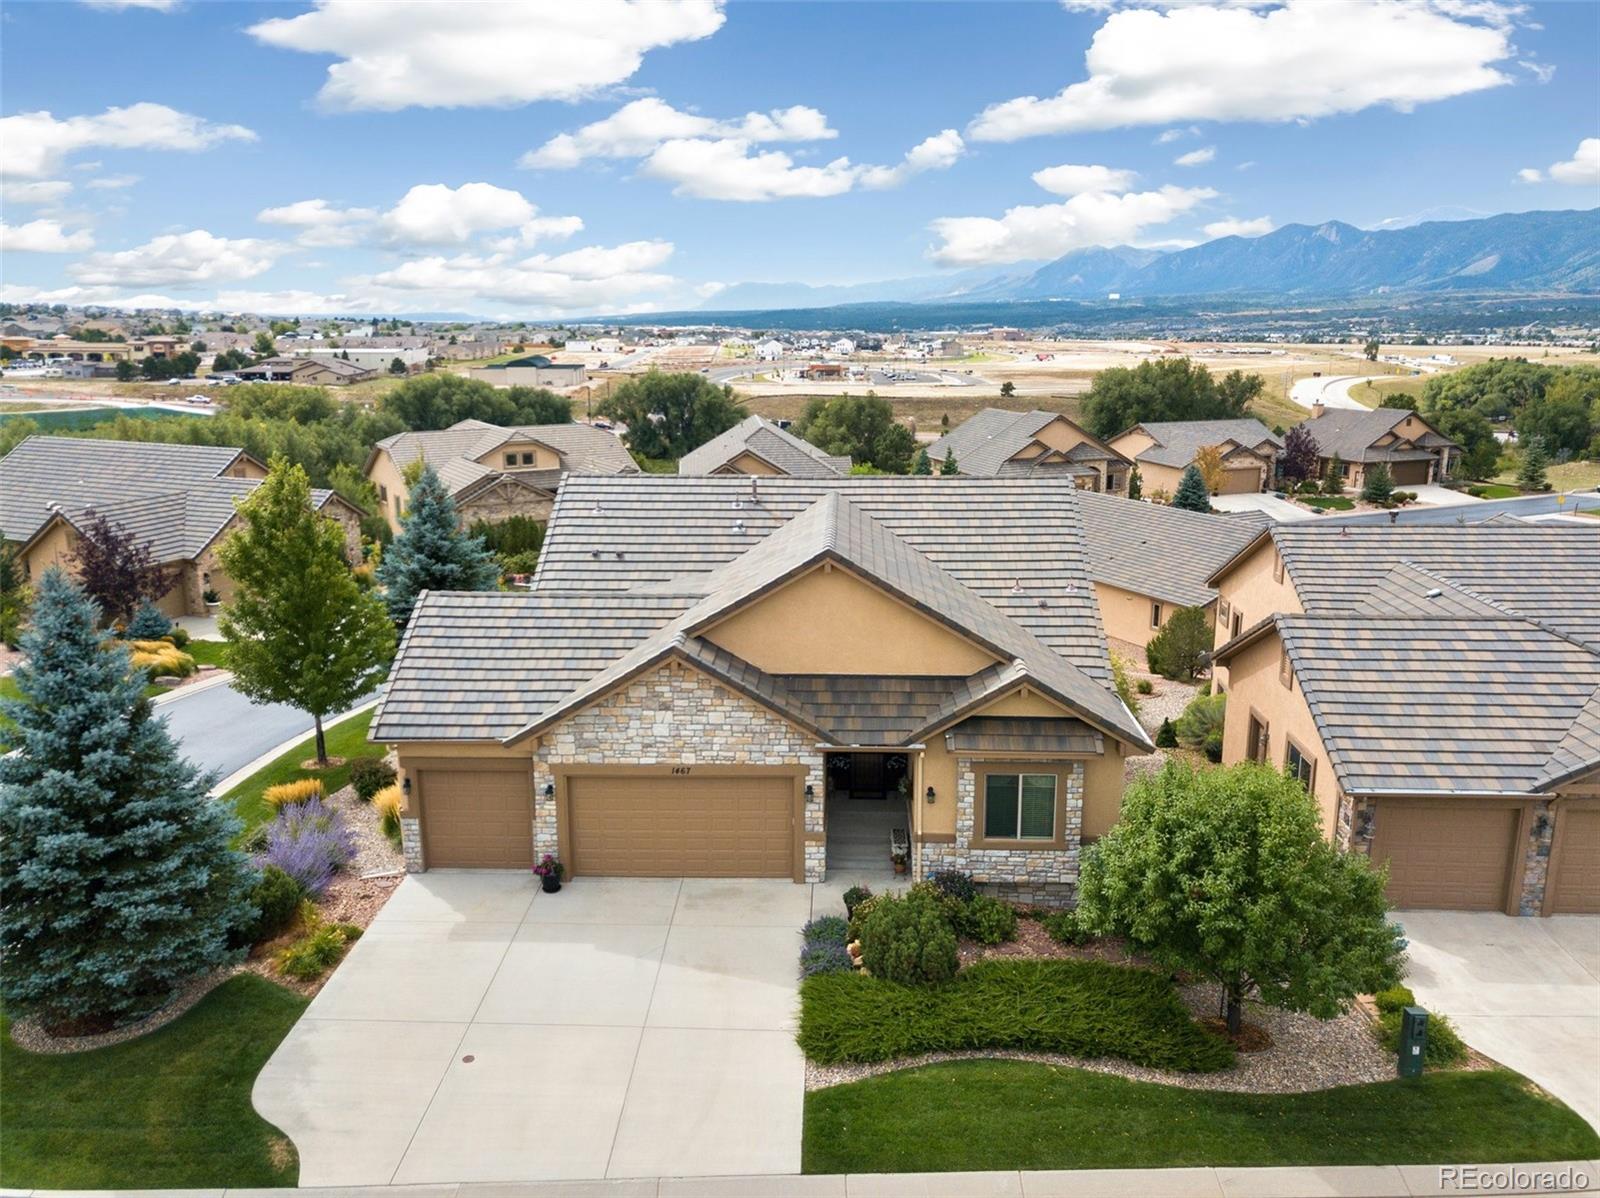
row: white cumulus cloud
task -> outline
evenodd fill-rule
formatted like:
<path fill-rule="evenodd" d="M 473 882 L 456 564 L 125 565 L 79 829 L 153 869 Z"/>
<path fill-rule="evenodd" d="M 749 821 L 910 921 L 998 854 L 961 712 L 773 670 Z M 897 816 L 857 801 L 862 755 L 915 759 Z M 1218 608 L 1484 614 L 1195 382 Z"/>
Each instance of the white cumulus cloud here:
<path fill-rule="evenodd" d="M 470 182 L 454 189 L 442 183 L 414 185 L 382 218 L 384 229 L 393 241 L 416 245 L 461 245 L 482 233 L 521 226 L 535 218 L 537 208 L 519 192 L 483 182 Z"/>
<path fill-rule="evenodd" d="M 719 120 L 679 110 L 656 97 L 644 97 L 625 105 L 609 116 L 582 127 L 573 133 L 556 135 L 536 150 L 527 151 L 518 161 L 525 168 L 567 169 L 591 158 L 639 158 L 647 156 L 665 141 L 690 138 L 735 139 L 753 143 L 778 142 L 806 142 L 836 138 L 838 132 L 829 127 L 825 114 L 803 104 L 764 113 L 751 112 L 735 120 Z"/>
<path fill-rule="evenodd" d="M 403 263 L 365 281 L 393 294 L 409 293 L 427 297 L 426 307 L 481 307 L 485 301 L 547 311 L 612 311 L 634 307 L 645 297 L 676 287 L 678 280 L 656 270 L 674 252 L 671 242 L 644 241 L 609 247 L 590 247 L 555 256 L 536 254 L 517 260 L 501 255 L 482 257 L 474 255 L 431 256 Z M 389 306 L 406 308 L 404 303 Z"/>
<path fill-rule="evenodd" d="M 1181 155 L 1174 160 L 1174 165 L 1182 167 L 1191 167 L 1204 165 L 1213 161 L 1216 155 L 1216 147 L 1203 147 Z"/>
<path fill-rule="evenodd" d="M 354 207 L 341 208 L 319 197 L 261 210 L 256 219 L 262 223 L 297 229 L 296 241 L 304 247 L 327 248 L 355 245 L 362 239 L 378 215 L 375 209 Z"/>
<path fill-rule="evenodd" d="M 73 183 L 65 180 L 0 180 L 0 202 L 7 204 L 44 205 L 58 203 L 73 191 Z"/>
<path fill-rule="evenodd" d="M 81 149 L 96 148 L 199 151 L 227 141 L 254 141 L 257 134 L 241 125 L 215 124 L 160 104 L 138 103 L 125 107 L 110 107 L 100 114 L 57 118 L 48 111 L 27 112 L 0 118 L 0 145 L 6 147 L 0 161 L 0 174 L 35 179 L 55 174 L 66 156 Z"/>
<path fill-rule="evenodd" d="M 162 235 L 130 250 L 94 253 L 69 266 L 68 273 L 83 284 L 116 287 L 192 286 L 208 283 L 231 282 L 250 278 L 269 270 L 286 247 L 268 240 L 223 238 L 201 229 L 182 233 Z"/>
<path fill-rule="evenodd" d="M 129 174 L 100 176 L 92 179 L 85 184 L 86 188 L 93 190 L 121 190 L 132 186 L 140 181 L 140 176 Z"/>
<path fill-rule="evenodd" d="M 178 0 L 80 0 L 88 7 L 107 10 L 119 11 L 132 8 L 164 12 L 170 12 L 176 9 Z"/>
<path fill-rule="evenodd" d="M 906 153 L 901 162 L 892 167 L 870 166 L 863 168 L 861 175 L 862 186 L 874 189 L 884 189 L 899 186 L 915 175 L 929 171 L 948 169 L 965 153 L 965 142 L 955 129 L 946 129 L 925 139 Z"/>
<path fill-rule="evenodd" d="M 1261 236 L 1271 232 L 1276 227 L 1269 215 L 1251 219 L 1228 218 L 1206 224 L 1202 229 L 1209 238 L 1236 236 L 1248 238 Z"/>
<path fill-rule="evenodd" d="M 1163 225 L 1218 193 L 1208 188 L 1182 188 L 1169 185 L 1151 191 L 1114 194 L 1104 191 L 1080 193 L 1059 204 L 1012 207 L 1000 217 L 950 217 L 937 219 L 929 226 L 942 242 L 931 251 L 931 258 L 944 265 L 963 266 L 997 264 L 1035 258 L 1053 258 L 1078 248 L 1139 242 L 1145 229 Z"/>
<path fill-rule="evenodd" d="M 1510 83 L 1509 76 L 1496 67 L 1514 54 L 1504 7 L 1456 0 L 1423 0 L 1402 4 L 1373 0 L 1288 0 L 1277 6 L 1178 5 L 1161 12 L 1138 8 L 1110 12 L 1085 54 L 1086 77 L 1050 97 L 1024 96 L 990 106 L 973 121 L 967 136 L 978 141 L 1013 141 L 1028 137 L 1197 120 L 1274 121 L 1317 118 L 1385 104 L 1403 111 L 1420 104 Z"/>
<path fill-rule="evenodd" d="M 1551 164 L 1547 171 L 1551 180 L 1565 184 L 1593 186 L 1600 185 L 1600 138 L 1586 138 L 1580 141 L 1576 151 L 1571 159 Z"/>
<path fill-rule="evenodd" d="M 324 105 L 334 109 L 394 111 L 408 107 L 513 106 L 541 100 L 574 100 L 624 82 L 637 71 L 648 51 L 713 35 L 726 20 L 719 0 L 582 0 L 497 0 L 493 3 L 464 4 L 457 0 L 412 0 L 400 7 L 365 0 L 318 0 L 310 12 L 262 21 L 248 30 L 259 41 L 284 49 L 337 56 L 318 97 Z"/>
<path fill-rule="evenodd" d="M 1051 193 L 1069 197 L 1087 192 L 1121 192 L 1129 190 L 1137 176 L 1135 171 L 1096 165 L 1063 164 L 1034 172 L 1031 178 L 1038 186 Z"/>
<path fill-rule="evenodd" d="M 86 229 L 69 232 L 57 220 L 39 219 L 20 225 L 0 224 L 0 252 L 64 253 L 81 252 L 91 249 L 94 243 L 92 233 Z"/>

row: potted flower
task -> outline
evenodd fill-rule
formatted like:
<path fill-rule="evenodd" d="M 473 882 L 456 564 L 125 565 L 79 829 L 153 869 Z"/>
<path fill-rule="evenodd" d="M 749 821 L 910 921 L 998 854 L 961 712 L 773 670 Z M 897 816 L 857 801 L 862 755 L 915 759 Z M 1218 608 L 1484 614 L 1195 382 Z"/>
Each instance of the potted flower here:
<path fill-rule="evenodd" d="M 907 854 L 902 851 L 897 851 L 892 854 L 891 858 L 895 874 L 902 875 L 907 872 L 908 862 Z"/>
<path fill-rule="evenodd" d="M 543 892 L 552 893 L 560 891 L 565 872 L 565 866 L 551 854 L 546 853 L 532 871 L 541 879 Z"/>
<path fill-rule="evenodd" d="M 209 610 L 216 610 L 221 604 L 221 598 L 219 592 L 214 589 L 207 587 L 203 593 L 203 600 Z"/>

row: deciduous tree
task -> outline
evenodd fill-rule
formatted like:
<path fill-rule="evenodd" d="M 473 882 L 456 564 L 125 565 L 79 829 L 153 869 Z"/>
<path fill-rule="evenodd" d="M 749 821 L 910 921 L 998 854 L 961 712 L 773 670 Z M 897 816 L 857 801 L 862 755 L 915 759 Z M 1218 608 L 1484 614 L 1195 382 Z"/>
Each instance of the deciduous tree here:
<path fill-rule="evenodd" d="M 626 425 L 624 440 L 632 452 L 653 459 L 678 459 L 749 415 L 730 387 L 719 387 L 698 373 L 668 373 L 652 370 L 617 387 L 597 408 L 600 415 Z"/>
<path fill-rule="evenodd" d="M 431 467 L 425 467 L 409 492 L 406 512 L 401 516 L 402 530 L 385 550 L 377 570 L 377 579 L 384 589 L 384 601 L 396 626 L 405 627 L 421 590 L 457 591 L 490 590 L 497 586 L 500 568 L 483 541 L 460 530 L 455 503 Z"/>
<path fill-rule="evenodd" d="M 1113 367 L 1097 373 L 1084 400 L 1084 414 L 1091 431 L 1104 439 L 1141 422 L 1238 418 L 1247 414 L 1247 406 L 1261 394 L 1264 384 L 1260 375 L 1231 371 L 1219 381 L 1205 368 L 1186 358 L 1143 361 L 1134 367 Z"/>
<path fill-rule="evenodd" d="M 82 587 L 99 608 L 106 623 L 125 622 L 145 600 L 157 600 L 170 590 L 175 580 L 173 572 L 154 561 L 149 543 L 102 515 L 94 518 L 81 532 L 73 557 Z"/>
<path fill-rule="evenodd" d="M 445 429 L 467 418 L 507 426 L 569 423 L 572 419 L 571 402 L 545 389 L 515 386 L 501 390 L 482 380 L 451 373 L 433 373 L 410 378 L 387 392 L 379 401 L 379 411 L 399 418 L 406 428 L 419 431 Z"/>
<path fill-rule="evenodd" d="M 1316 476 L 1320 449 L 1312 432 L 1303 425 L 1296 425 L 1288 430 L 1284 436 L 1282 449 L 1279 455 L 1279 469 L 1284 478 L 1296 484 Z"/>
<path fill-rule="evenodd" d="M 867 466 L 882 472 L 904 474 L 910 469 L 916 445 L 914 435 L 908 427 L 898 422 L 888 401 L 869 393 L 864 396 L 845 395 L 811 400 L 793 429 L 796 434 L 829 454 L 849 456 L 854 464 Z"/>
<path fill-rule="evenodd" d="M 1195 455 L 1194 465 L 1199 471 L 1208 493 L 1215 494 L 1222 491 L 1226 482 L 1226 470 L 1220 446 L 1203 446 Z"/>

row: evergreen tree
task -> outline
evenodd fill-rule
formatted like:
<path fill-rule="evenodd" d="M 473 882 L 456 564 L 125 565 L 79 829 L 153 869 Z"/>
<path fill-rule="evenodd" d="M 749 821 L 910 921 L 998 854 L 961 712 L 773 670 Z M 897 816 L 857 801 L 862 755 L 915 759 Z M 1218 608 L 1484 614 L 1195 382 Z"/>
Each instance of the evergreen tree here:
<path fill-rule="evenodd" d="M 0 643 L 9 648 L 16 648 L 28 610 L 28 586 L 24 574 L 19 544 L 6 540 L 0 531 Z"/>
<path fill-rule="evenodd" d="M 131 640 L 155 640 L 166 636 L 172 631 L 172 624 L 169 618 L 147 599 L 136 611 L 128 623 L 125 630 L 127 638 Z"/>
<path fill-rule="evenodd" d="M 1340 494 L 1343 489 L 1343 477 L 1344 465 L 1339 454 L 1335 452 L 1329 459 L 1323 478 L 1323 488 L 1326 494 Z"/>
<path fill-rule="evenodd" d="M 1521 489 L 1535 491 L 1548 491 L 1550 487 L 1546 472 L 1549 461 L 1543 439 L 1536 436 L 1528 439 L 1523 448 L 1517 478 L 1517 484 Z"/>
<path fill-rule="evenodd" d="M 926 446 L 919 450 L 912 471 L 914 475 L 929 476 L 933 473 L 931 461 Z"/>
<path fill-rule="evenodd" d="M 1207 513 L 1211 511 L 1210 496 L 1199 468 L 1192 464 L 1185 469 L 1171 504 L 1175 508 Z"/>
<path fill-rule="evenodd" d="M 1184 607 L 1174 612 L 1146 646 L 1147 661 L 1151 670 L 1169 679 L 1191 681 L 1204 669 L 1213 642 L 1213 630 L 1202 607 Z"/>
<path fill-rule="evenodd" d="M 282 458 L 274 458 L 266 481 L 239 505 L 239 526 L 222 542 L 217 555 L 235 585 L 234 600 L 222 610 L 218 625 L 228 645 L 225 664 L 235 673 L 233 687 L 256 702 L 286 702 L 314 716 L 318 763 L 327 763 L 323 717 L 344 710 L 382 681 L 395 648 L 395 630 L 381 601 L 361 590 L 345 557 L 345 536 L 341 525 L 311 509 L 309 482 L 304 470 Z"/>
<path fill-rule="evenodd" d="M 1129 474 L 1127 484 L 1127 497 L 1132 500 L 1138 500 L 1142 498 L 1142 476 L 1138 464 L 1134 463 Z"/>
<path fill-rule="evenodd" d="M 1382 462 L 1371 464 L 1366 470 L 1360 497 L 1363 501 L 1381 506 L 1390 506 L 1395 488 L 1391 473 L 1386 464 Z"/>
<path fill-rule="evenodd" d="M 37 1013 L 48 1026 L 68 1024 L 93 1031 L 151 1011 L 189 978 L 230 961 L 229 933 L 248 919 L 251 878 L 244 857 L 229 846 L 238 827 L 228 808 L 207 798 L 211 779 L 184 758 L 143 695 L 144 676 L 130 671 L 127 649 L 96 631 L 98 612 L 83 590 L 58 568 L 40 579 L 31 629 L 21 639 L 27 661 L 14 674 L 22 698 L 0 702 L 0 713 L 14 723 L 5 744 L 16 752 L 0 760 L 0 884 L 7 898 L 0 910 L 0 941 L 6 962 L 0 989 L 12 1013 Z"/>
<path fill-rule="evenodd" d="M 952 451 L 947 449 L 947 451 L 940 468 L 939 473 L 943 476 L 954 476 L 958 474 L 958 469 L 955 457 Z"/>
<path fill-rule="evenodd" d="M 402 628 L 408 621 L 419 594 L 422 590 L 463 591 L 495 589 L 499 579 L 499 567 L 484 541 L 460 530 L 455 503 L 431 467 L 425 467 L 409 492 L 406 512 L 401 518 L 402 530 L 384 553 L 377 574 L 391 618 Z"/>

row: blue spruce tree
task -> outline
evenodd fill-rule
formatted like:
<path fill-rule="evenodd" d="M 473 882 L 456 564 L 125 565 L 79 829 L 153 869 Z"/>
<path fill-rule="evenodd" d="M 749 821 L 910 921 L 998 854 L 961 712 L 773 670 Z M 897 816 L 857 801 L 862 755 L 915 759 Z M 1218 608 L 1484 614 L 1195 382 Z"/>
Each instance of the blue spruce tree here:
<path fill-rule="evenodd" d="M 1197 466 L 1190 464 L 1183 472 L 1176 492 L 1171 502 L 1172 507 L 1207 513 L 1211 511 L 1210 495 L 1201 472 Z"/>
<path fill-rule="evenodd" d="M 500 576 L 497 562 L 480 538 L 470 537 L 459 529 L 455 503 L 431 467 L 424 467 L 410 491 L 402 531 L 383 553 L 377 574 L 391 618 L 402 628 L 407 622 L 421 590 L 462 591 L 494 589 Z"/>
<path fill-rule="evenodd" d="M 127 649 L 96 630 L 99 611 L 67 574 L 52 568 L 39 582 L 30 628 L 20 641 L 27 662 L 14 673 L 22 698 L 0 702 L 0 713 L 13 722 L 0 747 L 16 751 L 0 761 L 0 945 L 5 961 L 0 991 L 12 1012 L 37 1014 L 47 1025 L 94 1031 L 138 1016 L 158 1006 L 186 980 L 235 959 L 229 935 L 248 919 L 252 875 L 243 856 L 229 845 L 238 826 L 227 808 L 208 798 L 209 779 L 183 757 L 143 696 L 144 676 L 130 673 Z"/>

